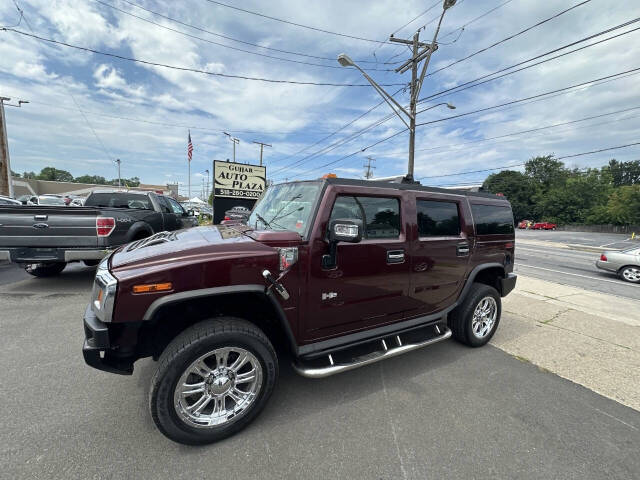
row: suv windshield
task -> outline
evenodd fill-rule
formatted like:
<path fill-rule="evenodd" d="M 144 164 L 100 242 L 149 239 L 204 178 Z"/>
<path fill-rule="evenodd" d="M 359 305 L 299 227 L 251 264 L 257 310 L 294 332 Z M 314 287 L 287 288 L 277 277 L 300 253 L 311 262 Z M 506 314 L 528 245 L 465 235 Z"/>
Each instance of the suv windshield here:
<path fill-rule="evenodd" d="M 257 229 L 286 230 L 294 231 L 305 237 L 308 231 L 312 213 L 322 187 L 319 182 L 296 182 L 276 185 L 269 187 L 255 205 L 247 224 Z"/>

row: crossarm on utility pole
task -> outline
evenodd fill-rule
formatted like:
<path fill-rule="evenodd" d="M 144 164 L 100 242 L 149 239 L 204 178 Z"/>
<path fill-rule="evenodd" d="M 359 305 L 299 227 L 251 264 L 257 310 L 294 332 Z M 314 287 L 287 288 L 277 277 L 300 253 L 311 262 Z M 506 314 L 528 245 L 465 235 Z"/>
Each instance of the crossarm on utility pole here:
<path fill-rule="evenodd" d="M 423 82 L 430 60 L 432 54 L 437 48 L 436 40 L 440 29 L 443 18 L 446 12 L 449 7 L 445 7 L 442 12 L 430 47 L 426 53 L 425 60 L 419 79 L 413 93 L 414 93 L 414 98 L 411 99 L 415 101 L 418 97 L 422 87 Z"/>

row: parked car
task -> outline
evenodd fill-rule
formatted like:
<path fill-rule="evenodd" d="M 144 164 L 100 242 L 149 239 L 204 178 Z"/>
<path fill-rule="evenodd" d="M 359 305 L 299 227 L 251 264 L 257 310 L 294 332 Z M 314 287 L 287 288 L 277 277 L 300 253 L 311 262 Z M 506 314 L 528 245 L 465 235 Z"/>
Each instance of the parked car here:
<path fill-rule="evenodd" d="M 557 224 L 552 223 L 548 222 L 535 222 L 531 228 L 535 230 L 556 230 Z"/>
<path fill-rule="evenodd" d="M 623 280 L 636 284 L 640 283 L 640 246 L 636 246 L 623 251 L 606 251 L 600 255 L 600 259 L 596 261 L 596 267 L 600 269 L 615 273 Z"/>
<path fill-rule="evenodd" d="M 13 198 L 2 195 L 0 195 L 0 205 L 22 205 L 22 203 L 18 200 L 13 199 Z"/>
<path fill-rule="evenodd" d="M 79 261 L 95 265 L 111 250 L 121 245 L 148 237 L 156 233 L 172 231 L 197 225 L 197 221 L 193 216 L 189 216 L 174 199 L 153 193 L 143 192 L 103 190 L 93 192 L 88 196 L 84 207 L 66 207 L 62 199 L 57 197 L 39 196 L 39 206 L 0 207 L 0 259 L 22 264 L 27 272 L 38 277 L 55 275 L 61 272 L 68 262 Z M 51 207 L 46 202 L 60 201 Z"/>
<path fill-rule="evenodd" d="M 502 298 L 515 287 L 513 214 L 508 200 L 489 194 L 439 189 L 407 184 L 329 178 L 270 186 L 256 204 L 246 225 L 217 225 L 152 236 L 146 241 L 123 246 L 98 265 L 92 296 L 84 316 L 84 359 L 88 365 L 111 373 L 132 374 L 136 360 L 147 356 L 159 360 L 149 393 L 150 414 L 163 435 L 185 444 L 209 443 L 230 436 L 251 422 L 266 405 L 278 377 L 278 355 L 288 350 L 297 373 L 310 378 L 324 377 L 368 364 L 452 337 L 474 348 L 486 344 L 499 326 Z"/>
<path fill-rule="evenodd" d="M 64 200 L 61 196 L 53 195 L 49 195 L 45 194 L 45 195 L 36 196 L 32 196 L 27 200 L 26 204 L 34 206 L 36 205 L 59 206 L 67 206 Z"/>
<path fill-rule="evenodd" d="M 248 220 L 251 210 L 243 206 L 235 206 L 225 212 L 223 221 L 234 221 L 236 220 L 241 222 L 245 222 Z"/>
<path fill-rule="evenodd" d="M 535 223 L 531 220 L 523 220 L 518 223 L 518 229 L 529 229 Z"/>

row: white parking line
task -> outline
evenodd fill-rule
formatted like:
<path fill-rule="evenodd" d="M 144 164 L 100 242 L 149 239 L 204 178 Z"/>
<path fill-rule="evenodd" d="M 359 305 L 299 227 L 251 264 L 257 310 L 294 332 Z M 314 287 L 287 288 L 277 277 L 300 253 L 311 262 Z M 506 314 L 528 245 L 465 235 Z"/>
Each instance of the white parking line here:
<path fill-rule="evenodd" d="M 536 269 L 552 272 L 559 273 L 566 275 L 574 276 L 579 277 L 591 279 L 599 281 L 603 281 L 620 285 L 626 285 L 620 280 L 612 280 L 604 278 L 598 277 L 589 276 L 580 274 L 571 273 L 557 270 L 546 268 L 516 263 L 515 265 L 521 267 Z"/>

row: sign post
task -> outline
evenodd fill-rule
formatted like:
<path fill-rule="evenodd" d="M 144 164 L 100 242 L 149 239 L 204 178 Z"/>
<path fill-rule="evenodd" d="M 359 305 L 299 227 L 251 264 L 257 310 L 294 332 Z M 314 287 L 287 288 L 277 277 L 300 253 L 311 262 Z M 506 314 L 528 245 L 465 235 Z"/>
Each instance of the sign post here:
<path fill-rule="evenodd" d="M 214 224 L 219 224 L 224 218 L 225 212 L 236 207 L 243 207 L 251 209 L 266 187 L 266 168 L 262 166 L 243 164 L 232 162 L 215 160 L 214 165 L 214 172 L 213 176 L 214 182 L 213 196 Z"/>

